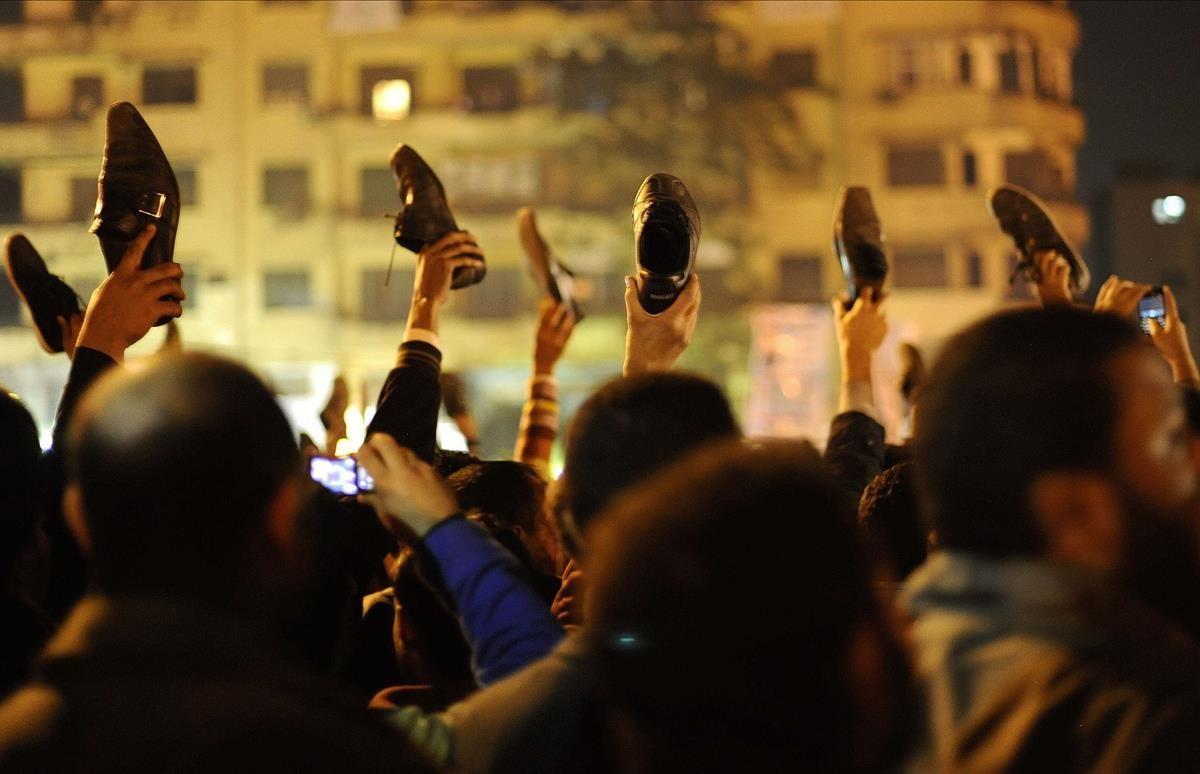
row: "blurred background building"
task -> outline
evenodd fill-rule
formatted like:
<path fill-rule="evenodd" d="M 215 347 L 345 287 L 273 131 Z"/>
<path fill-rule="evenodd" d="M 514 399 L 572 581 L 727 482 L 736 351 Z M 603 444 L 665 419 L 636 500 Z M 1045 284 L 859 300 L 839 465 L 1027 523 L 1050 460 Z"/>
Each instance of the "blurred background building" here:
<path fill-rule="evenodd" d="M 698 266 L 705 290 L 701 323 L 683 365 L 721 380 L 756 433 L 821 432 L 833 395 L 832 331 L 827 301 L 842 285 L 830 245 L 835 195 L 846 184 L 870 185 L 894 250 L 892 340 L 879 361 L 883 381 L 895 377 L 895 344 L 913 340 L 931 353 L 947 333 L 1011 300 L 1011 247 L 984 207 L 987 188 L 1007 180 L 1028 187 L 1050 202 L 1068 237 L 1086 243 L 1089 218 L 1071 199 L 1084 118 L 1072 101 L 1072 58 L 1079 42 L 1076 18 L 1060 2 L 601 2 L 266 0 L 257 1 L 3 0 L 0 4 L 0 229 L 22 231 L 86 299 L 105 273 L 95 238 L 85 233 L 94 205 L 106 104 L 125 99 L 137 104 L 172 160 L 184 197 L 175 257 L 188 272 L 184 343 L 245 358 L 273 382 L 299 428 L 321 437 L 316 415 L 336 373 L 347 374 L 359 413 L 373 402 L 399 343 L 410 295 L 413 255 L 393 250 L 390 219 L 398 206 L 386 160 L 397 142 L 411 143 L 440 174 L 460 225 L 478 234 L 490 261 L 486 282 L 456 294 L 442 331 L 447 367 L 466 373 L 489 455 L 510 450 L 532 349 L 535 296 L 517 241 L 513 214 L 520 205 L 536 206 L 545 235 L 560 257 L 591 281 L 588 312 L 560 370 L 565 416 L 597 382 L 618 372 L 624 340 L 623 281 L 634 260 L 628 207 L 643 176 L 671 170 L 691 187 L 705 221 Z M 7 286 L 0 288 L 0 382 L 21 393 L 47 429 L 68 364 L 40 352 Z M 153 351 L 162 335 L 154 331 L 139 351 Z"/>

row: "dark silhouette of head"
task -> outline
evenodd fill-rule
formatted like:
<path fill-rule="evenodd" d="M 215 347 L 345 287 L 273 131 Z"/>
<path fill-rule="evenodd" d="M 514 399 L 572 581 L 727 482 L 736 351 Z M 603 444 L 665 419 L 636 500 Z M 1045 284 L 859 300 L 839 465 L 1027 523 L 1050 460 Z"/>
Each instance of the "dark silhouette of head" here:
<path fill-rule="evenodd" d="M 860 528 L 866 537 L 866 542 L 878 561 L 884 562 L 894 580 L 901 581 L 926 560 L 929 548 L 928 530 L 921 516 L 913 479 L 913 462 L 904 462 L 888 468 L 873 479 L 864 492 L 859 505 L 858 516 Z"/>
<path fill-rule="evenodd" d="M 898 763 L 905 751 L 912 697 L 910 669 L 873 592 L 869 562 L 843 498 L 823 477 L 811 449 L 780 443 L 751 448 L 737 441 L 707 446 L 620 497 L 594 526 L 589 545 L 590 591 L 586 635 L 597 661 L 604 694 L 616 727 L 637 760 L 632 770 L 661 771 L 885 770 Z"/>
<path fill-rule="evenodd" d="M 272 592 L 300 581 L 305 569 L 309 526 L 301 520 L 299 454 L 286 417 L 263 382 L 241 365 L 219 357 L 192 353 L 157 357 L 144 366 L 107 375 L 85 397 L 70 430 L 68 507 L 83 524 L 84 542 L 91 548 L 96 584 L 107 593 L 182 595 L 213 603 L 240 606 L 250 594 L 269 600 Z"/>
<path fill-rule="evenodd" d="M 18 398 L 0 387 L 0 583 L 8 580 L 17 562 L 33 538 L 41 514 L 42 496 L 44 491 L 40 461 L 41 450 L 36 425 L 31 415 Z"/>
<path fill-rule="evenodd" d="M 522 561 L 531 568 L 547 573 L 555 573 L 554 558 L 557 552 L 557 538 L 545 512 L 547 483 L 535 469 L 524 463 L 504 460 L 475 462 L 458 470 L 447 478 L 447 483 L 455 492 L 462 510 L 481 523 Z"/>
<path fill-rule="evenodd" d="M 614 379 L 599 388 L 579 408 L 566 435 L 566 456 L 556 511 L 562 515 L 563 539 L 571 553 L 580 553 L 580 541 L 590 523 L 617 493 L 655 473 L 699 446 L 713 440 L 737 437 L 740 431 L 725 396 L 715 384 L 698 376 L 680 373 L 652 373 Z"/>
<path fill-rule="evenodd" d="M 918 486 L 940 546 L 995 556 L 1044 555 L 1090 543 L 1106 551 L 1077 552 L 1071 560 L 1111 567 L 1115 553 L 1129 550 L 1131 537 L 1166 519 L 1133 517 L 1166 513 L 1181 506 L 1195 488 L 1195 473 L 1188 464 L 1182 404 L 1163 363 L 1130 323 L 1110 315 L 1065 307 L 1004 312 L 985 319 L 949 340 L 923 388 L 916 430 Z"/>

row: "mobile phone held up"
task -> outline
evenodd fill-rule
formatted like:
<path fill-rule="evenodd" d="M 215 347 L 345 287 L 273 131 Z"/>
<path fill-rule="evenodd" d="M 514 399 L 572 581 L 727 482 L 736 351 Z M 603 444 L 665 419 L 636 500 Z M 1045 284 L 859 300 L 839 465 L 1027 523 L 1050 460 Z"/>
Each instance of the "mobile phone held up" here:
<path fill-rule="evenodd" d="M 1151 331 L 1151 325 L 1157 324 L 1161 326 L 1165 320 L 1165 308 L 1162 287 L 1154 287 L 1139 301 L 1138 310 L 1139 322 L 1143 332 L 1149 335 Z"/>
<path fill-rule="evenodd" d="M 312 456 L 309 463 L 309 474 L 311 479 L 338 496 L 354 496 L 374 492 L 374 481 L 366 470 L 358 464 L 354 457 L 340 457 Z"/>

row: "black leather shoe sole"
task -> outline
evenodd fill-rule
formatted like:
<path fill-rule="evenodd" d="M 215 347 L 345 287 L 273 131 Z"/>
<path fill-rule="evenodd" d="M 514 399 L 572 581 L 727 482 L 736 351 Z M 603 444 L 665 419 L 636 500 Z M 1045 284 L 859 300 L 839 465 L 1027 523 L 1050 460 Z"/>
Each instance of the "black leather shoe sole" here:
<path fill-rule="evenodd" d="M 543 294 L 568 308 L 577 323 L 584 318 L 584 314 L 574 294 L 574 273 L 554 257 L 537 228 L 534 210 L 529 207 L 522 207 L 517 213 L 519 239 L 526 254 L 531 272 Z"/>
<path fill-rule="evenodd" d="M 989 211 L 997 220 L 1003 232 L 1013 239 L 1019 256 L 1010 281 L 1014 280 L 1018 274 L 1023 273 L 1031 283 L 1040 281 L 1034 258 L 1037 252 L 1054 251 L 1066 258 L 1070 268 L 1070 282 L 1073 292 L 1078 293 L 1085 291 L 1090 283 L 1090 272 L 1076 251 L 1063 236 L 1043 203 L 1032 193 L 1015 185 L 1007 184 L 993 189 L 988 194 Z"/>
<path fill-rule="evenodd" d="M 62 279 L 50 273 L 43 260 L 26 237 L 21 234 L 9 234 L 4 243 L 4 255 L 6 274 L 14 289 L 30 310 L 39 343 L 47 353 L 64 352 L 61 327 L 58 322 L 58 317 L 68 318 L 81 312 L 77 295 Z"/>
<path fill-rule="evenodd" d="M 866 288 L 874 288 L 877 294 L 881 291 L 889 270 L 882 227 L 867 188 L 858 186 L 842 188 L 835 211 L 833 244 L 846 280 L 848 302 L 852 305 Z"/>

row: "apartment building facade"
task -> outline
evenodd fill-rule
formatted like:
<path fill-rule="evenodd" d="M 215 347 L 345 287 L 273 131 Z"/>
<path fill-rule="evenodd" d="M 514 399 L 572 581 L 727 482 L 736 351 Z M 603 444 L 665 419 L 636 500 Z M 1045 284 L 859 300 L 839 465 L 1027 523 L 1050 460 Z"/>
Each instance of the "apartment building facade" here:
<path fill-rule="evenodd" d="M 86 297 L 105 271 L 93 237 L 87 234 L 103 140 L 104 106 L 120 99 L 136 103 L 177 169 L 185 206 L 175 254 L 188 273 L 184 341 L 251 360 L 273 381 L 299 426 L 319 435 L 314 415 L 335 372 L 349 375 L 357 402 L 367 407 L 392 361 L 408 305 L 413 256 L 392 245 L 390 215 L 398 206 L 385 161 L 397 141 L 414 145 L 444 180 L 460 225 L 478 234 L 490 260 L 487 281 L 455 296 L 443 333 L 448 367 L 468 371 L 484 406 L 486 434 L 499 438 L 515 419 L 532 341 L 534 298 L 515 236 L 514 209 L 532 203 L 556 252 L 592 281 L 593 297 L 563 372 L 567 409 L 596 381 L 617 370 L 624 336 L 621 276 L 633 266 L 629 221 L 575 199 L 580 176 L 556 161 L 575 126 L 595 126 L 611 110 L 602 87 L 570 76 L 581 62 L 602 74 L 610 47 L 637 34 L 648 3 L 403 0 L 399 2 L 43 0 L 3 4 L 0 19 L 0 229 L 25 231 L 51 265 Z M 707 212 L 699 266 L 705 289 L 705 311 L 688 364 L 724 381 L 738 402 L 753 388 L 747 375 L 748 310 L 766 304 L 821 304 L 841 286 L 830 244 L 834 199 L 842 184 L 870 185 L 894 251 L 892 316 L 906 337 L 933 346 L 959 325 L 1010 300 L 1011 248 L 985 211 L 984 192 L 1007 179 L 1045 196 L 1071 238 L 1087 241 L 1088 217 L 1070 199 L 1084 119 L 1071 100 L 1071 64 L 1079 26 L 1063 2 L 816 2 L 678 3 L 737 35 L 736 57 L 786 98 L 816 160 L 801 174 L 756 161 L 748 167 L 733 226 Z M 51 413 L 66 363 L 40 354 L 11 296 L 0 296 L 0 379 L 23 394 L 44 421 Z M 680 34 L 650 36 L 665 51 L 680 46 Z M 565 83 L 580 109 L 563 111 Z M 641 177 L 624 181 L 631 200 Z"/>

